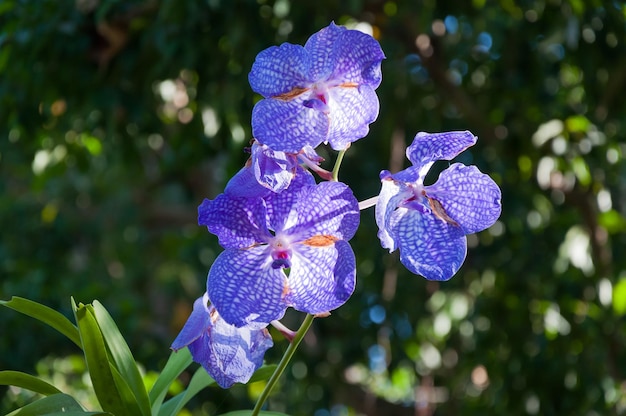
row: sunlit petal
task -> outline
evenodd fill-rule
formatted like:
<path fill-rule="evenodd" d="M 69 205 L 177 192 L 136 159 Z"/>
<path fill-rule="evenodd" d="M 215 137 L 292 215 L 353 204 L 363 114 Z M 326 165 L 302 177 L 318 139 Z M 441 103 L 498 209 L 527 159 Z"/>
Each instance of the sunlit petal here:
<path fill-rule="evenodd" d="M 395 250 L 397 246 L 395 239 L 390 235 L 389 231 L 392 227 L 391 220 L 391 216 L 401 202 L 411 196 L 411 192 L 406 190 L 401 193 L 401 185 L 392 180 L 389 171 L 381 171 L 382 187 L 376 205 L 375 212 L 376 222 L 379 228 L 378 234 L 382 247 L 387 249 L 391 252 Z"/>
<path fill-rule="evenodd" d="M 268 226 L 275 232 L 281 231 L 294 225 L 298 220 L 298 214 L 296 206 L 297 201 L 300 196 L 299 190 L 305 186 L 311 186 L 315 185 L 315 180 L 311 173 L 299 167 L 296 171 L 296 173 L 289 186 L 284 192 L 276 193 L 269 195 L 265 198 L 267 210 Z"/>
<path fill-rule="evenodd" d="M 398 218 L 391 231 L 397 240 L 400 251 L 400 259 L 403 265 L 412 272 L 421 275 L 429 280 L 448 280 L 456 273 L 463 263 L 466 255 L 466 238 L 461 228 L 444 222 L 433 215 L 425 214 L 415 210 L 400 207 L 397 212 Z"/>
<path fill-rule="evenodd" d="M 331 113 L 330 131 L 327 140 L 333 149 L 338 150 L 343 150 L 351 143 L 367 135 L 369 131 L 369 124 L 375 121 L 378 115 L 379 109 L 379 103 L 378 98 L 374 90 L 370 86 L 364 85 L 358 88 L 354 87 L 337 87 L 332 89 L 329 93 L 329 105 Z"/>
<path fill-rule="evenodd" d="M 494 181 L 487 175 L 480 172 L 476 166 L 465 166 L 457 162 L 443 171 L 435 184 L 427 187 L 426 191 L 429 196 L 438 199 L 447 214 L 461 226 L 466 234 L 476 233 L 490 227 L 499 217 L 501 213 L 501 191 Z"/>
<path fill-rule="evenodd" d="M 268 323 L 282 317 L 286 308 L 283 297 L 286 283 L 286 277 L 282 269 L 275 269 L 271 267 L 271 262 L 265 246 L 258 246 L 242 250 L 232 249 L 226 250 L 219 255 L 210 269 L 207 281 L 207 290 L 209 297 L 214 305 L 226 322 L 239 327 L 252 322 Z"/>
<path fill-rule="evenodd" d="M 286 101 L 275 99 L 266 99 L 260 101 L 254 106 L 252 114 L 252 122 L 253 136 L 260 142 L 278 151 L 297 153 L 306 145 L 316 147 L 327 139 L 330 123 L 329 117 L 323 112 L 304 106 L 302 99 Z"/>
<path fill-rule="evenodd" d="M 451 160 L 467 148 L 473 146 L 478 138 L 468 131 L 451 131 L 453 132 L 431 133 L 419 132 L 415 137 L 413 142 L 406 150 L 406 156 L 414 165 L 420 167 L 434 161 L 441 160 Z"/>
<path fill-rule="evenodd" d="M 185 325 L 171 347 L 175 351 L 188 347 L 194 361 L 202 365 L 213 379 L 223 388 L 227 388 L 236 382 L 244 383 L 248 382 L 253 373 L 262 365 L 265 351 L 273 345 L 272 339 L 265 327 L 255 328 L 247 326 L 239 328 L 228 324 L 221 318 L 214 306 L 207 306 L 208 297 L 206 294 L 195 301 L 192 313 Z"/>
<path fill-rule="evenodd" d="M 254 171 L 251 166 L 245 166 L 228 181 L 224 190 L 224 194 L 236 198 L 261 198 L 269 195 L 272 191 L 267 187 L 262 185 L 257 179 Z"/>
<path fill-rule="evenodd" d="M 264 50 L 258 54 L 248 76 L 250 85 L 254 91 L 262 95 L 266 98 L 288 93 L 295 88 L 304 87 L 307 82 L 305 76 L 306 68 L 305 57 L 306 55 L 303 46 L 285 43 L 280 46 L 274 46 Z"/>
<path fill-rule="evenodd" d="M 357 201 L 349 187 L 341 182 L 323 182 L 315 186 L 310 186 L 302 189 L 295 210 L 298 214 L 298 220 L 294 227 L 287 230 L 289 234 L 298 235 L 299 242 L 315 235 L 330 235 L 342 239 L 349 240 L 355 233 L 359 224 L 360 215 Z"/>
<path fill-rule="evenodd" d="M 226 194 L 221 194 L 213 200 L 205 199 L 198 208 L 198 225 L 206 225 L 209 231 L 218 237 L 220 245 L 225 248 L 241 248 L 248 247 L 258 242 L 265 241 L 270 235 L 266 227 L 266 215 L 264 203 L 261 198 L 234 198 Z"/>
<path fill-rule="evenodd" d="M 335 309 L 344 304 L 354 291 L 356 279 L 356 265 L 353 251 L 348 243 L 341 240 L 327 246 L 321 247 L 313 247 L 300 244 L 294 254 L 289 280 L 290 290 L 287 297 L 288 301 L 295 309 L 312 314 L 327 312 Z"/>

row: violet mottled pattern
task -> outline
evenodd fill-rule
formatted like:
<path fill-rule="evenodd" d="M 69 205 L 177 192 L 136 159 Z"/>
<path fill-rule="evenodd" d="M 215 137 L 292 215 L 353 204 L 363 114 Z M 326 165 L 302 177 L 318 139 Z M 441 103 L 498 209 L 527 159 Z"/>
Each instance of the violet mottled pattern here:
<path fill-rule="evenodd" d="M 223 388 L 228 388 L 237 382 L 242 383 L 247 383 L 255 371 L 262 365 L 265 352 L 274 344 L 267 329 L 263 326 L 236 327 L 225 322 L 213 306 L 207 306 L 209 296 L 205 295 L 194 302 L 193 310 L 185 325 L 171 346 L 174 352 L 188 346 L 194 361 L 202 365 L 213 379 Z"/>
<path fill-rule="evenodd" d="M 281 318 L 288 306 L 312 314 L 325 313 L 342 305 L 354 291 L 356 274 L 355 259 L 348 241 L 356 232 L 359 222 L 358 202 L 346 185 L 339 182 L 323 182 L 316 185 L 311 175 L 297 174 L 287 189 L 279 193 L 272 193 L 264 198 L 236 198 L 224 193 L 212 200 L 205 200 L 198 209 L 199 224 L 207 226 L 210 232 L 214 233 L 225 250 L 217 258 L 209 271 L 207 289 L 210 299 L 225 321 L 237 327 L 254 323 L 267 323 Z"/>
<path fill-rule="evenodd" d="M 480 172 L 477 167 L 454 163 L 442 172 L 434 185 L 424 185 L 424 178 L 436 160 L 451 160 L 478 140 L 470 131 L 440 133 L 418 133 L 405 153 L 413 166 L 395 174 L 385 170 L 380 173 L 382 188 L 376 206 L 376 219 L 379 229 L 378 235 L 383 247 L 393 251 L 399 248 L 401 262 L 412 272 L 423 276 L 429 280 L 448 280 L 457 272 L 465 259 L 467 248 L 466 235 L 489 228 L 499 218 L 501 211 L 501 191 L 495 182 L 487 175 Z"/>
<path fill-rule="evenodd" d="M 334 150 L 344 150 L 350 143 L 367 135 L 370 125 L 378 116 L 379 104 L 375 91 L 382 79 L 380 66 L 384 56 L 379 44 L 374 38 L 367 34 L 332 24 L 311 36 L 304 46 L 286 43 L 271 47 L 258 54 L 249 75 L 249 81 L 253 90 L 265 97 L 255 105 L 252 115 L 252 131 L 256 139 L 275 150 L 287 152 L 297 152 L 308 144 L 315 148 L 322 143 L 329 143 Z"/>
<path fill-rule="evenodd" d="M 301 163 L 313 169 L 319 169 L 319 163 L 324 160 L 309 145 L 297 153 L 290 153 L 275 151 L 270 148 L 255 141 L 250 148 L 251 156 L 242 169 L 229 180 L 224 192 L 233 197 L 264 197 L 274 192 L 279 193 L 287 188 L 295 175 L 310 175 L 310 173 L 301 167 Z"/>

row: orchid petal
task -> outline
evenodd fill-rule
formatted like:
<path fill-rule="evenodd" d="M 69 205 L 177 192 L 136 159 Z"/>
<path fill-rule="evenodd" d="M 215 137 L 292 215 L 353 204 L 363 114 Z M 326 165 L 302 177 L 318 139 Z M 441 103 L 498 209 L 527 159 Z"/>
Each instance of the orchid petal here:
<path fill-rule="evenodd" d="M 227 324 L 220 316 L 214 306 L 207 306 L 208 298 L 206 293 L 194 302 L 192 312 L 184 326 L 172 344 L 172 348 L 175 352 L 187 346 L 194 361 L 202 365 L 212 378 L 223 388 L 228 388 L 237 382 L 242 383 L 247 383 L 252 375 L 263 363 L 264 352 L 273 345 L 272 338 L 264 325 L 258 328 L 249 326 L 240 328 Z"/>
<path fill-rule="evenodd" d="M 365 85 L 358 87 L 340 87 L 332 88 L 329 92 L 329 101 L 330 113 L 332 114 L 329 134 L 327 140 L 334 150 L 342 150 L 348 147 L 349 144 L 367 135 L 369 131 L 369 124 L 375 121 L 379 112 L 379 103 L 378 98 L 372 87 Z"/>
<path fill-rule="evenodd" d="M 348 240 L 355 234 L 359 224 L 359 215 L 358 202 L 348 186 L 340 182 L 323 182 L 315 186 L 303 187 L 300 191 L 295 211 L 298 216 L 297 224 L 285 231 L 292 235 L 296 235 L 300 241 L 316 235 L 329 235 L 339 239 Z"/>
<path fill-rule="evenodd" d="M 208 296 L 205 292 L 205 295 L 197 299 L 194 304 L 192 313 L 171 347 L 175 351 L 188 347 L 194 361 L 202 365 L 212 378 L 223 388 L 227 388 L 236 382 L 245 383 L 250 379 L 252 375 L 262 364 L 265 351 L 273 345 L 271 337 L 265 326 L 257 328 L 248 326 L 240 328 L 227 324 L 220 316 L 214 306 L 207 306 Z"/>
<path fill-rule="evenodd" d="M 439 160 L 451 160 L 463 151 L 472 146 L 476 143 L 477 137 L 468 131 L 455 131 L 451 132 L 433 133 L 418 132 L 412 143 L 406 150 L 406 157 L 418 168 L 431 162 Z"/>
<path fill-rule="evenodd" d="M 234 198 L 224 194 L 220 194 L 213 200 L 205 199 L 198 209 L 198 224 L 206 225 L 209 231 L 217 236 L 221 246 L 225 248 L 241 248 L 248 247 L 256 243 L 264 241 L 271 236 L 266 228 L 265 209 L 263 200 L 259 198 Z"/>
<path fill-rule="evenodd" d="M 381 62 L 385 57 L 379 43 L 371 36 L 356 30 L 347 30 L 339 35 L 333 47 L 335 55 L 338 57 L 334 71 L 330 78 L 334 81 L 340 83 L 354 83 L 360 85 L 367 85 L 375 90 L 382 82 Z"/>
<path fill-rule="evenodd" d="M 274 192 L 280 192 L 288 187 L 295 173 L 296 166 L 298 166 L 296 155 L 288 154 L 284 152 L 274 151 L 266 146 L 259 145 L 255 143 L 252 149 L 252 167 L 257 181 L 262 185 L 270 189 Z"/>
<path fill-rule="evenodd" d="M 306 52 L 302 46 L 285 43 L 279 46 L 274 46 L 264 50 L 258 54 L 248 76 L 249 82 L 253 91 L 260 94 L 266 98 L 272 97 L 288 93 L 296 88 L 304 88 L 307 82 L 305 76 Z"/>
<path fill-rule="evenodd" d="M 476 166 L 466 166 L 459 163 L 455 163 L 441 173 L 439 178 L 435 184 L 425 187 L 428 196 L 437 199 L 441 204 L 448 216 L 456 221 L 463 229 L 466 234 L 476 233 L 490 227 L 499 217 L 501 213 L 501 191 L 494 181 L 487 175 L 480 172 Z"/>
<path fill-rule="evenodd" d="M 295 208 L 300 189 L 305 186 L 315 186 L 315 180 L 311 173 L 298 166 L 297 172 L 286 191 L 269 195 L 265 198 L 267 209 L 268 227 L 274 231 L 278 232 L 290 227 L 296 223 L 298 214 Z"/>
<path fill-rule="evenodd" d="M 395 238 L 400 250 L 400 259 L 403 265 L 412 272 L 421 275 L 429 280 L 449 280 L 460 268 L 466 256 L 466 238 L 461 228 L 443 221 L 431 214 L 426 214 L 413 209 L 403 208 L 398 208 L 391 233 Z"/>
<path fill-rule="evenodd" d="M 230 325 L 219 317 L 207 334 L 208 342 L 199 343 L 197 342 L 189 346 L 194 361 L 199 362 L 217 383 L 223 388 L 229 388 L 236 382 L 247 383 L 256 370 L 262 365 L 265 352 L 274 344 L 267 329 L 251 329 L 247 327 L 240 328 Z"/>
<path fill-rule="evenodd" d="M 277 99 L 265 99 L 260 101 L 254 106 L 252 114 L 252 122 L 253 136 L 260 142 L 276 150 L 291 153 L 297 153 L 306 145 L 316 147 L 325 140 L 328 135 L 330 123 L 328 115 L 315 109 L 303 106 L 303 99 L 299 98 L 291 101 L 285 101 Z"/>
<path fill-rule="evenodd" d="M 266 246 L 256 246 L 249 249 L 241 250 L 233 249 L 226 250 L 219 255 L 210 269 L 207 281 L 207 291 L 210 299 L 225 321 L 233 325 L 240 327 L 253 322 L 267 323 L 282 317 L 286 309 L 286 305 L 283 299 L 283 293 L 286 283 L 286 277 L 282 269 L 272 269 L 271 264 L 271 258 L 268 253 Z"/>
<path fill-rule="evenodd" d="M 300 156 L 307 159 L 311 162 L 317 165 L 319 165 L 324 159 L 320 156 L 317 153 L 312 146 L 308 145 L 303 147 L 299 155 Z"/>
<path fill-rule="evenodd" d="M 307 63 L 307 78 L 312 80 L 325 79 L 331 75 L 338 59 L 337 52 L 334 46 L 343 33 L 347 31 L 347 28 L 335 25 L 333 21 L 328 27 L 322 29 L 310 37 L 304 46 L 308 58 Z"/>
<path fill-rule="evenodd" d="M 382 171 L 380 175 L 381 179 L 383 179 L 383 173 L 385 176 L 389 176 L 395 181 L 401 183 L 414 183 L 421 184 L 427 172 L 423 172 L 423 170 L 417 167 L 413 166 L 409 166 L 409 167 L 401 171 L 391 175 L 388 171 Z M 426 167 L 430 167 L 431 164 L 427 164 Z"/>
<path fill-rule="evenodd" d="M 405 185 L 395 182 L 388 171 L 381 172 L 382 186 L 376 205 L 375 212 L 376 222 L 379 228 L 378 236 L 381 242 L 382 247 L 387 249 L 392 253 L 397 247 L 396 241 L 389 232 L 393 225 L 391 222 L 391 215 L 396 209 L 400 203 L 412 196 L 412 192 Z"/>
<path fill-rule="evenodd" d="M 350 246 L 347 242 L 339 240 L 329 245 L 320 247 L 300 245 L 294 251 L 289 279 L 290 290 L 287 297 L 289 303 L 297 310 L 313 314 L 326 312 L 335 309 L 344 304 L 354 291 L 356 280 L 356 266 L 354 254 Z"/>
<path fill-rule="evenodd" d="M 262 198 L 268 195 L 272 192 L 268 187 L 262 185 L 256 178 L 254 170 L 249 166 L 245 166 L 228 181 L 224 190 L 224 194 L 234 198 Z"/>

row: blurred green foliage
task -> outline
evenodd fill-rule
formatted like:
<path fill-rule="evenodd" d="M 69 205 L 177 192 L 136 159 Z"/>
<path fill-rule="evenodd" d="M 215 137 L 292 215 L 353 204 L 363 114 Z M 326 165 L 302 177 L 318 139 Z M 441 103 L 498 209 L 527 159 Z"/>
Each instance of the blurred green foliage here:
<path fill-rule="evenodd" d="M 469 238 L 468 260 L 453 281 L 437 284 L 409 274 L 377 244 L 372 210 L 363 212 L 361 229 L 352 241 L 358 259 L 358 287 L 350 301 L 327 319 L 317 319 L 279 390 L 270 400 L 271 409 L 298 415 L 425 415 L 490 414 L 593 415 L 626 414 L 626 164 L 622 158 L 626 152 L 626 5 L 617 1 L 550 0 L 457 2 L 352 0 L 347 2 L 131 0 L 2 0 L 0 10 L 0 297 L 24 296 L 71 315 L 70 295 L 83 302 L 99 299 L 111 313 L 146 371 L 159 371 L 168 355 L 168 347 L 190 312 L 193 300 L 203 293 L 207 271 L 220 249 L 215 238 L 196 224 L 196 208 L 203 198 L 213 198 L 247 158 L 242 150 L 250 140 L 250 114 L 255 98 L 246 76 L 259 50 L 286 41 L 300 44 L 331 21 L 371 31 L 385 50 L 380 116 L 367 137 L 353 144 L 342 166 L 341 177 L 361 200 L 379 193 L 378 171 L 405 167 L 404 148 L 417 132 L 468 129 L 479 136 L 479 144 L 458 158 L 490 174 L 503 189 L 503 215 L 492 228 Z M 34 372 L 57 368 L 48 356 L 72 358 L 78 349 L 49 329 L 5 309 L 0 315 L 0 368 Z M 261 388 L 257 383 L 224 391 L 211 387 L 189 409 L 196 415 L 246 408 Z M 266 359 L 275 362 L 287 346 L 278 334 Z M 1 400 L 0 413 L 17 406 L 14 392 Z M 295 328 L 302 317 L 291 312 L 284 321 Z M 330 168 L 335 154 L 325 153 Z"/>

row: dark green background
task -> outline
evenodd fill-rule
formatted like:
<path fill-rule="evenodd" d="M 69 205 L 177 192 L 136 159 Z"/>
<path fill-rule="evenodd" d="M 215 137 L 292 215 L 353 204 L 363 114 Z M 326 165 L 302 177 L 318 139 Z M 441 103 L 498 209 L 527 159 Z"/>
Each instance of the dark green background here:
<path fill-rule="evenodd" d="M 215 237 L 196 224 L 196 208 L 205 197 L 214 198 L 247 158 L 242 150 L 250 139 L 250 113 L 257 96 L 250 90 L 246 76 L 259 50 L 287 41 L 302 44 L 313 33 L 329 24 L 370 24 L 386 55 L 379 94 L 381 112 L 369 135 L 351 146 L 339 175 L 361 200 L 379 193 L 379 170 L 405 167 L 404 148 L 418 131 L 470 130 L 480 137 L 477 145 L 458 158 L 490 174 L 503 190 L 503 214 L 495 227 L 469 238 L 468 258 L 459 273 L 448 283 L 432 283 L 409 273 L 378 244 L 372 209 L 363 212 L 360 230 L 351 242 L 357 255 L 358 281 L 355 295 L 329 318 L 316 320 L 269 408 L 297 415 L 471 415 L 475 414 L 608 415 L 626 414 L 626 254 L 626 165 L 621 157 L 626 151 L 626 8 L 622 2 L 570 0 L 440 2 L 430 1 L 228 1 L 2 0 L 0 10 L 0 297 L 24 296 L 71 315 L 70 296 L 83 303 L 98 299 L 109 309 L 146 371 L 159 371 L 168 355 L 168 347 L 187 317 L 194 299 L 203 293 L 207 271 L 220 250 Z M 44 357 L 79 353 L 70 342 L 34 321 L 7 309 L 0 311 L 0 369 L 47 372 Z M 193 414 L 215 414 L 251 406 L 247 386 L 225 391 L 211 387 L 189 406 Z M 277 334 L 266 359 L 275 363 L 287 346 Z M 0 412 L 16 407 L 22 395 L 6 394 Z M 295 329 L 302 316 L 290 313 L 284 321 Z M 179 92 L 174 101 L 162 95 L 162 85 Z M 330 169 L 336 154 L 322 150 Z"/>

